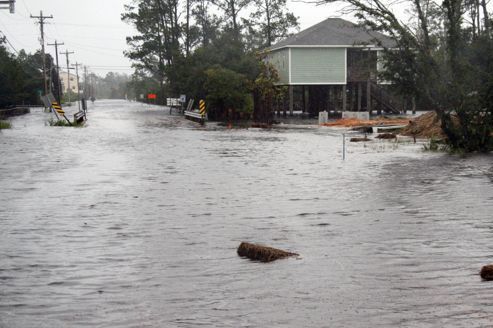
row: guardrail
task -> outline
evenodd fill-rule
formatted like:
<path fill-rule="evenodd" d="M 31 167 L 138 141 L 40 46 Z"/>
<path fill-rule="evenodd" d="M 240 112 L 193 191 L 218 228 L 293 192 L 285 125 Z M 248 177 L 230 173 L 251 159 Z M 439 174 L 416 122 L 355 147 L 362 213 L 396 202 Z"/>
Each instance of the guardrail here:
<path fill-rule="evenodd" d="M 185 111 L 184 114 L 186 119 L 202 124 L 202 125 L 205 124 L 206 118 L 206 116 L 201 114 L 197 112 L 191 111 Z"/>

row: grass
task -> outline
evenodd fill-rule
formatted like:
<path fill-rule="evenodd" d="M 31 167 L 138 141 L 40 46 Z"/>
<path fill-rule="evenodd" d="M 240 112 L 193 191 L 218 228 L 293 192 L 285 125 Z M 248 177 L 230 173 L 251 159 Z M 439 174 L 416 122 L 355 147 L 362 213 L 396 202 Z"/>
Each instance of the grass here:
<path fill-rule="evenodd" d="M 58 120 L 51 118 L 48 122 L 49 126 L 68 127 L 81 127 L 84 125 L 82 124 L 78 124 L 73 122 L 69 123 L 67 120 L 63 119 Z"/>
<path fill-rule="evenodd" d="M 450 152 L 451 150 L 449 146 L 442 140 L 444 139 L 439 139 L 432 137 L 427 144 L 424 144 L 423 147 L 424 151 L 437 152 Z"/>
<path fill-rule="evenodd" d="M 11 127 L 11 123 L 8 121 L 4 121 L 0 120 L 0 130 L 3 129 L 10 129 Z"/>

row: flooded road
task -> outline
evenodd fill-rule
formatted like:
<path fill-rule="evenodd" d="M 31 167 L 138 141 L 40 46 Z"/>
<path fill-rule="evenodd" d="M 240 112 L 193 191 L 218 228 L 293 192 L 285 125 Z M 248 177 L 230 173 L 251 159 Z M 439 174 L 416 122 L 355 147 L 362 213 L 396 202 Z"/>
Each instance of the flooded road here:
<path fill-rule="evenodd" d="M 38 109 L 25 116 L 12 119 L 13 129 L 0 131 L 0 327 L 489 327 L 493 326 L 493 283 L 482 282 L 478 274 L 481 266 L 493 262 L 493 156 L 478 156 L 466 158 L 422 152 L 420 145 L 377 142 L 367 145 L 350 143 L 346 161 L 342 162 L 341 137 L 328 129 L 278 130 L 202 128 L 160 109 L 121 101 L 100 101 L 90 108 L 88 125 L 82 129 L 44 126 L 49 116 Z M 236 249 L 241 241 L 258 242 L 300 253 L 302 257 L 261 264 L 237 257 Z"/>

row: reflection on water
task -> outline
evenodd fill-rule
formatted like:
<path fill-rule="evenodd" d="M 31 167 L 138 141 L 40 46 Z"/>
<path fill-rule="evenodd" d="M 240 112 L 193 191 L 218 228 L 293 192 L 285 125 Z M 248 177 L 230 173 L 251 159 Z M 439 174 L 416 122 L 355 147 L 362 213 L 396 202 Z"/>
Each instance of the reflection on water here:
<path fill-rule="evenodd" d="M 329 327 L 492 327 L 491 285 L 481 281 L 477 273 L 482 265 L 493 262 L 493 163 L 491 155 L 459 158 L 441 154 L 422 153 L 419 145 L 390 146 L 384 141 L 370 145 L 350 144 L 346 162 L 341 161 L 341 138 L 326 130 L 229 130 L 214 126 L 202 128 L 164 111 L 121 101 L 97 102 L 89 113 L 89 125 L 80 129 L 45 127 L 47 115 L 36 110 L 31 114 L 13 119 L 14 129 L 0 132 L 0 327 Z M 263 243 L 298 252 L 303 258 L 260 264 L 236 257 L 236 248 L 242 240 Z"/>

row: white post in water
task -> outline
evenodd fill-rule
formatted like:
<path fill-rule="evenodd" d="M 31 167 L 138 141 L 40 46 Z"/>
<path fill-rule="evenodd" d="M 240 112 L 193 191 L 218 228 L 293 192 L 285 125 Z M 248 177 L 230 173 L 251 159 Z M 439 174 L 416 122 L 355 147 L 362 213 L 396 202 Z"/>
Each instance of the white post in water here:
<path fill-rule="evenodd" d="M 346 140 L 345 133 L 342 134 L 343 138 L 343 161 L 345 160 L 346 144 Z"/>

